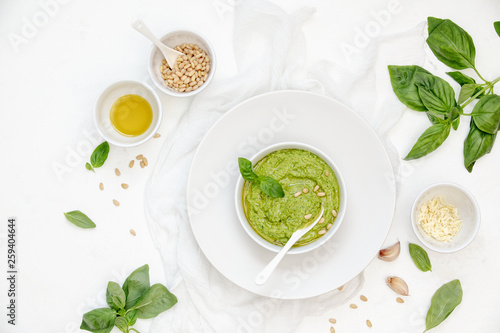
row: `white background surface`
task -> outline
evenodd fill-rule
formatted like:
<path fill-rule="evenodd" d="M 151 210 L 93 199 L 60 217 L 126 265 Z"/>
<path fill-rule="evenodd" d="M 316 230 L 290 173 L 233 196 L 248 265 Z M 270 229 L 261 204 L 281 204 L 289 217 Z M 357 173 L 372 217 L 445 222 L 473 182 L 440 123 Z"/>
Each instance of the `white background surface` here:
<path fill-rule="evenodd" d="M 104 304 L 104 289 L 110 279 L 121 283 L 133 269 L 147 263 L 151 266 L 151 282 L 164 282 L 161 259 L 151 242 L 143 212 L 143 194 L 144 186 L 166 134 L 189 104 L 189 100 L 180 100 L 161 95 L 166 115 L 160 131 L 163 136 L 137 148 L 127 149 L 112 147 L 109 159 L 94 175 L 83 168 L 93 148 L 99 142 L 92 121 L 92 108 L 99 91 L 112 82 L 123 79 L 136 79 L 151 83 L 147 75 L 146 61 L 150 43 L 131 28 L 129 22 L 139 14 L 157 35 L 178 27 L 190 27 L 204 32 L 212 42 L 218 54 L 218 71 L 214 80 L 232 76 L 236 72 L 231 50 L 232 11 L 239 1 L 231 0 L 188 1 L 175 3 L 163 1 L 92 1 L 70 0 L 58 8 L 42 27 L 38 27 L 15 49 L 9 39 L 12 33 L 22 36 L 22 27 L 42 11 L 39 1 L 1 1 L 0 6 L 0 91 L 3 103 L 0 113 L 0 130 L 3 161 L 0 174 L 1 266 L 5 272 L 5 253 L 6 217 L 18 217 L 19 274 L 18 327 L 7 327 L 2 304 L 0 332 L 77 332 L 83 313 Z M 388 263 L 374 260 L 365 272 L 366 282 L 362 292 L 370 300 L 363 304 L 357 296 L 351 301 L 360 307 L 353 311 L 348 304 L 335 309 L 326 309 L 323 316 L 306 318 L 296 332 L 329 332 L 329 317 L 337 318 L 336 332 L 421 332 L 424 328 L 425 316 L 432 294 L 443 283 L 459 277 L 464 289 L 464 301 L 436 332 L 495 332 L 500 325 L 499 284 L 500 264 L 496 254 L 500 251 L 500 215 L 497 208 L 500 198 L 499 147 L 477 163 L 473 174 L 469 175 L 463 167 L 462 147 L 468 128 L 466 120 L 440 149 L 427 158 L 403 165 L 405 172 L 400 184 L 396 215 L 386 243 L 391 244 L 398 239 L 403 243 L 402 254 L 396 262 Z M 476 196 L 482 211 L 482 225 L 476 240 L 466 249 L 451 256 L 428 251 L 434 268 L 432 273 L 421 273 L 413 264 L 406 249 L 407 243 L 417 241 L 409 223 L 409 213 L 413 200 L 424 187 L 438 181 L 453 181 L 466 187 Z M 399 13 L 392 15 L 374 38 L 396 32 L 403 32 L 424 21 L 428 15 L 452 19 L 471 34 L 476 44 L 478 68 L 488 80 L 500 75 L 500 40 L 492 28 L 492 22 L 500 19 L 500 3 L 494 0 L 470 1 L 413 1 L 399 0 Z M 328 59 L 349 67 L 356 62 L 356 54 L 347 59 L 339 47 L 344 43 L 355 45 L 356 35 L 375 21 L 373 13 L 388 9 L 391 3 L 385 0 L 367 1 L 325 0 L 299 1 L 274 0 L 290 12 L 305 5 L 318 8 L 316 14 L 304 24 L 309 60 Z M 409 110 L 390 135 L 403 156 L 428 123 L 418 114 Z M 403 305 L 395 302 L 396 295 L 384 285 L 385 278 L 391 275 L 401 276 L 409 283 L 411 295 Z M 62 212 L 77 209 L 86 212 L 99 226 L 93 230 L 80 230 L 66 221 Z M 151 167 L 128 169 L 128 162 L 138 154 L 146 154 Z M 135 325 L 142 333 L 147 332 L 150 322 L 146 320 Z M 5 305 L 5 279 L 1 278 L 0 302 Z M 64 164 L 66 172 L 58 176 L 53 168 Z M 131 187 L 125 191 L 118 185 L 124 181 Z M 123 176 L 116 177 L 113 170 L 120 167 Z M 364 323 L 369 318 L 375 326 L 370 329 Z M 432 72 L 439 74 L 449 69 L 441 67 Z M 113 206 L 112 199 L 120 200 L 121 207 Z M 104 182 L 105 191 L 98 191 L 99 182 Z M 130 228 L 136 229 L 137 237 L 130 235 Z"/>

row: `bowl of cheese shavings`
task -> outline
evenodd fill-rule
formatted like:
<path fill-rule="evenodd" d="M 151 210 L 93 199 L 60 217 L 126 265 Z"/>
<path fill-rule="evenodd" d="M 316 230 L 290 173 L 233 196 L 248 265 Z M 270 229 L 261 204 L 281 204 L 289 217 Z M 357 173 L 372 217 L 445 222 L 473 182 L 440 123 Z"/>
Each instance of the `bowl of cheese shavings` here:
<path fill-rule="evenodd" d="M 411 216 L 411 221 L 413 229 L 417 237 L 425 246 L 434 251 L 444 253 L 450 253 L 458 251 L 470 244 L 475 237 L 480 227 L 480 213 L 478 204 L 472 194 L 466 189 L 459 185 L 451 183 L 439 183 L 431 186 L 422 191 L 413 204 Z"/>

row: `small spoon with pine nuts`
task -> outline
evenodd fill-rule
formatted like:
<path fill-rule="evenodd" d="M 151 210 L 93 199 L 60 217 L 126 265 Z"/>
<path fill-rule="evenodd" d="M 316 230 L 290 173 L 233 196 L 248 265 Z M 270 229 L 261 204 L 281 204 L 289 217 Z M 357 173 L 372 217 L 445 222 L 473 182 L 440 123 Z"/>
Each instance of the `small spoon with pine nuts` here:
<path fill-rule="evenodd" d="M 260 286 L 266 283 L 274 271 L 285 255 L 296 242 L 316 225 L 322 217 L 324 212 L 324 208 L 322 206 L 320 213 L 312 223 L 307 224 L 303 227 L 295 231 L 285 245 L 280 251 L 258 275 L 255 280 L 255 283 Z"/>
<path fill-rule="evenodd" d="M 131 22 L 132 27 L 154 43 L 162 53 L 168 64 L 170 68 L 174 68 L 174 66 L 178 57 L 184 55 L 184 54 L 169 47 L 164 44 L 155 36 L 141 19 L 137 18 Z"/>

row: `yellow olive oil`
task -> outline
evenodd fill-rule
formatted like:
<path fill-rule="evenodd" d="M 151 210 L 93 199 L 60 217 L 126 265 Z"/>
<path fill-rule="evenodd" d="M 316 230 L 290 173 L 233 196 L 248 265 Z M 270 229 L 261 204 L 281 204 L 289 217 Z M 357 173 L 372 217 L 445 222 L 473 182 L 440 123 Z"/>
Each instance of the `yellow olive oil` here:
<path fill-rule="evenodd" d="M 121 134 L 125 136 L 132 137 L 138 136 L 146 132 L 152 122 L 153 114 L 152 109 L 147 100 L 140 96 L 133 94 L 130 94 L 119 97 L 112 105 L 110 113 L 110 118 L 112 126 Z"/>

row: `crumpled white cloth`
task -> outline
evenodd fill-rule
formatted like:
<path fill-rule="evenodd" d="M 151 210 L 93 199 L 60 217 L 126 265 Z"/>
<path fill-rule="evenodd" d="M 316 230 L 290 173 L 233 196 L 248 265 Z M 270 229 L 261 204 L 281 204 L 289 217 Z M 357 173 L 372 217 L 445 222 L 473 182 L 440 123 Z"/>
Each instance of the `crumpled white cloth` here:
<path fill-rule="evenodd" d="M 387 133 L 400 117 L 405 108 L 397 100 L 390 87 L 387 64 L 422 64 L 426 58 L 422 51 L 424 24 L 399 35 L 383 36 L 372 40 L 350 70 L 325 60 L 308 67 L 305 60 L 305 41 L 300 24 L 314 13 L 314 9 L 304 8 L 292 14 L 288 14 L 280 8 L 263 0 L 247 0 L 235 7 L 234 52 L 239 74 L 229 80 L 214 82 L 195 98 L 192 104 L 183 116 L 175 132 L 167 138 L 147 187 L 145 198 L 145 208 L 152 239 L 162 255 L 168 288 L 180 299 L 178 304 L 155 319 L 151 332 L 293 332 L 304 316 L 319 314 L 346 302 L 360 290 L 364 281 L 362 273 L 347 284 L 342 291 L 336 290 L 314 298 L 294 301 L 272 300 L 246 291 L 225 278 L 207 261 L 193 236 L 186 210 L 186 186 L 189 167 L 197 146 L 207 131 L 221 115 L 242 101 L 258 94 L 275 90 L 292 89 L 312 91 L 335 98 L 348 106 L 365 118 L 385 142 L 397 173 L 400 158 L 386 138 Z"/>

